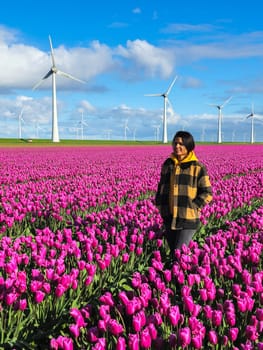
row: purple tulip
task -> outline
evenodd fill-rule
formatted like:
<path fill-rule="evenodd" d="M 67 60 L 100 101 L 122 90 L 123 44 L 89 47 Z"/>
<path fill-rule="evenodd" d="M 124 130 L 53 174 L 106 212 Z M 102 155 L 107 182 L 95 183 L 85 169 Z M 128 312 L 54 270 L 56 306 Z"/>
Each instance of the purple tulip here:
<path fill-rule="evenodd" d="M 222 311 L 218 310 L 212 310 L 212 322 L 213 326 L 219 327 L 221 325 L 222 317 Z"/>
<path fill-rule="evenodd" d="M 92 348 L 92 350 L 107 350 L 106 343 L 106 339 L 104 338 L 98 338 L 97 342 L 96 343 Z"/>
<path fill-rule="evenodd" d="M 97 327 L 92 327 L 87 330 L 87 337 L 88 341 L 93 342 L 91 343 L 95 343 L 98 340 L 99 336 L 99 331 Z"/>
<path fill-rule="evenodd" d="M 139 334 L 135 334 L 129 333 L 128 336 L 128 349 L 131 350 L 140 350 L 139 343 Z"/>
<path fill-rule="evenodd" d="M 70 333 L 72 334 L 74 338 L 78 338 L 80 333 L 80 328 L 77 326 L 79 325 L 73 324 L 69 326 Z"/>
<path fill-rule="evenodd" d="M 235 326 L 236 322 L 236 316 L 235 311 L 231 312 L 233 311 L 227 311 L 225 314 L 227 324 L 231 327 Z"/>
<path fill-rule="evenodd" d="M 178 340 L 180 345 L 184 348 L 191 344 L 191 332 L 189 327 L 182 327 L 184 328 L 180 328 L 178 332 Z"/>
<path fill-rule="evenodd" d="M 187 311 L 191 314 L 193 312 L 194 306 L 194 301 L 192 297 L 193 296 L 184 296 L 183 299 L 184 306 L 186 311 Z"/>
<path fill-rule="evenodd" d="M 236 341 L 236 340 L 238 336 L 239 330 L 237 327 L 231 327 L 229 330 L 228 334 L 229 340 L 233 342 Z"/>
<path fill-rule="evenodd" d="M 150 332 L 148 327 L 147 327 L 143 329 L 140 334 L 140 347 L 143 349 L 147 349 L 151 347 L 152 340 Z"/>
<path fill-rule="evenodd" d="M 157 274 L 156 270 L 152 267 L 149 267 L 148 271 L 149 275 L 149 281 L 151 281 L 151 282 L 155 280 Z"/>
<path fill-rule="evenodd" d="M 143 318 L 141 312 L 137 312 L 139 313 L 134 314 L 132 318 L 132 322 L 133 328 L 135 332 L 139 332 L 145 324 L 146 322 L 145 314 Z"/>
<path fill-rule="evenodd" d="M 205 288 L 201 288 L 199 291 L 199 294 L 202 301 L 205 302 L 208 300 L 207 290 Z"/>
<path fill-rule="evenodd" d="M 114 306 L 115 302 L 114 301 L 111 293 L 110 292 L 105 292 L 101 297 L 100 295 L 99 300 L 100 302 L 110 306 Z"/>
<path fill-rule="evenodd" d="M 255 326 L 247 325 L 245 331 L 247 339 L 252 340 L 250 341 L 255 341 L 257 340 L 259 335 L 257 331 L 257 328 Z"/>
<path fill-rule="evenodd" d="M 44 300 L 45 296 L 45 293 L 41 291 L 36 291 L 34 299 L 36 303 L 40 303 Z"/>
<path fill-rule="evenodd" d="M 210 330 L 208 333 L 208 339 L 209 341 L 212 345 L 216 345 L 218 342 L 218 335 L 216 331 L 214 330 Z"/>
<path fill-rule="evenodd" d="M 17 294 L 15 293 L 8 293 L 5 297 L 5 301 L 7 305 L 11 305 L 15 302 L 17 298 Z"/>
<path fill-rule="evenodd" d="M 124 337 L 118 337 L 116 345 L 116 350 L 126 350 L 126 341 Z"/>
<path fill-rule="evenodd" d="M 256 311 L 256 316 L 259 321 L 263 321 L 263 308 L 257 308 Z"/>
<path fill-rule="evenodd" d="M 176 304 L 175 306 L 171 306 L 169 309 L 168 313 L 168 317 L 172 325 L 173 326 L 177 326 L 180 319 L 180 310 L 178 306 Z"/>
<path fill-rule="evenodd" d="M 175 347 L 177 343 L 177 339 L 175 334 L 170 334 L 169 338 L 168 342 L 169 340 L 169 345 L 171 348 Z"/>
<path fill-rule="evenodd" d="M 114 319 L 110 319 L 108 322 L 108 329 L 110 333 L 116 336 L 117 335 L 122 334 L 124 330 L 123 327 L 118 321 Z"/>
<path fill-rule="evenodd" d="M 124 253 L 122 256 L 122 261 L 123 263 L 127 263 L 128 262 L 130 257 L 128 253 Z"/>
<path fill-rule="evenodd" d="M 108 320 L 110 317 L 110 305 L 101 305 L 99 308 L 99 313 L 100 317 L 104 320 Z"/>
<path fill-rule="evenodd" d="M 205 318 L 210 319 L 212 319 L 212 313 L 213 315 L 212 308 L 210 305 L 205 305 L 203 308 L 204 313 L 205 317 Z"/>
<path fill-rule="evenodd" d="M 154 324 L 152 323 L 151 323 L 146 327 L 148 327 L 150 335 L 152 340 L 156 340 L 158 335 L 158 332 Z"/>
<path fill-rule="evenodd" d="M 20 299 L 18 305 L 18 309 L 22 311 L 24 311 L 27 307 L 27 300 L 25 299 Z"/>
<path fill-rule="evenodd" d="M 135 272 L 134 274 L 133 272 L 132 282 L 131 282 L 133 287 L 136 288 L 140 286 L 142 282 L 141 275 L 139 272 Z"/>
<path fill-rule="evenodd" d="M 107 330 L 107 323 L 110 319 L 110 316 L 108 316 L 108 319 L 102 319 L 98 320 L 97 326 L 99 331 L 104 332 L 108 331 Z"/>
<path fill-rule="evenodd" d="M 194 349 L 201 349 L 203 345 L 203 339 L 201 335 L 199 334 L 195 334 L 193 335 L 192 336 L 191 343 Z"/>

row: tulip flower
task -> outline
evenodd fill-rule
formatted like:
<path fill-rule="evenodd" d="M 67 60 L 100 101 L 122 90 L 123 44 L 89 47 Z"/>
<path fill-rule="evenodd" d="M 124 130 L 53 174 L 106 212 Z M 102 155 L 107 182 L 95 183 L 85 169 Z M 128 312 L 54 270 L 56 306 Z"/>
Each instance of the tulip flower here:
<path fill-rule="evenodd" d="M 256 316 L 259 321 L 263 321 L 263 308 L 257 308 L 256 311 Z"/>
<path fill-rule="evenodd" d="M 180 310 L 178 306 L 176 304 L 175 306 L 171 306 L 169 309 L 168 313 L 168 317 L 172 325 L 173 326 L 177 326 L 180 319 Z"/>
<path fill-rule="evenodd" d="M 229 340 L 233 342 L 236 341 L 237 337 L 238 337 L 239 329 L 236 327 L 232 327 L 229 329 L 228 336 Z"/>
<path fill-rule="evenodd" d="M 98 340 L 99 334 L 98 328 L 96 327 L 92 327 L 88 329 L 87 332 L 87 338 L 90 342 L 94 343 Z"/>
<path fill-rule="evenodd" d="M 176 346 L 177 340 L 176 335 L 174 334 L 170 334 L 169 339 L 169 346 L 172 348 Z"/>
<path fill-rule="evenodd" d="M 259 335 L 257 331 L 257 328 L 255 326 L 247 325 L 245 331 L 247 339 L 252 340 L 250 341 L 255 341 L 257 340 Z"/>
<path fill-rule="evenodd" d="M 110 333 L 116 336 L 117 335 L 122 334 L 124 330 L 122 325 L 119 323 L 118 322 L 118 321 L 114 319 L 110 319 L 107 323 L 108 329 Z"/>
<path fill-rule="evenodd" d="M 126 350 L 126 342 L 125 338 L 120 336 L 121 337 L 118 337 L 116 345 L 116 350 Z"/>
<path fill-rule="evenodd" d="M 205 305 L 203 308 L 204 314 L 207 319 L 212 319 L 212 307 L 209 305 Z"/>
<path fill-rule="evenodd" d="M 233 311 L 227 311 L 225 314 L 227 324 L 231 327 L 235 326 L 236 322 L 236 316 L 235 311 L 231 312 Z"/>
<path fill-rule="evenodd" d="M 180 345 L 184 348 L 190 345 L 191 341 L 191 332 L 189 327 L 182 327 L 184 328 L 180 328 L 178 332 L 178 340 Z"/>
<path fill-rule="evenodd" d="M 158 332 L 154 324 L 152 323 L 151 323 L 146 327 L 148 327 L 150 335 L 152 340 L 156 340 L 158 335 Z"/>
<path fill-rule="evenodd" d="M 140 350 L 139 341 L 139 334 L 135 334 L 129 333 L 128 336 L 128 349 L 131 350 Z"/>
<path fill-rule="evenodd" d="M 106 339 L 104 338 L 98 338 L 97 342 L 95 344 L 92 348 L 92 350 L 107 350 L 106 345 Z"/>
<path fill-rule="evenodd" d="M 184 296 L 183 299 L 184 306 L 185 310 L 189 312 L 191 314 L 194 308 L 194 301 L 192 297 L 193 296 Z"/>
<path fill-rule="evenodd" d="M 74 338 L 78 338 L 80 333 L 80 328 L 77 326 L 79 325 L 73 324 L 69 326 L 70 333 L 72 334 Z"/>
<path fill-rule="evenodd" d="M 148 327 L 147 327 L 143 329 L 140 334 L 140 347 L 143 349 L 147 349 L 151 347 L 152 340 L 150 332 Z"/>
<path fill-rule="evenodd" d="M 214 330 L 210 330 L 208 333 L 208 339 L 209 341 L 212 345 L 216 345 L 218 342 L 218 335 L 216 331 Z"/>
<path fill-rule="evenodd" d="M 128 263 L 130 257 L 128 253 L 124 253 L 122 256 L 122 262 L 124 263 Z"/>
<path fill-rule="evenodd" d="M 114 301 L 111 293 L 109 292 L 105 292 L 104 294 L 99 297 L 99 300 L 100 302 L 110 306 L 114 306 L 115 302 Z"/>
<path fill-rule="evenodd" d="M 192 336 L 191 343 L 194 349 L 201 349 L 203 345 L 203 339 L 201 335 L 199 334 L 195 334 L 193 335 Z"/>
<path fill-rule="evenodd" d="M 39 290 L 37 291 L 36 291 L 34 299 L 36 303 L 40 303 L 44 300 L 45 296 L 45 293 Z"/>
<path fill-rule="evenodd" d="M 215 326 L 219 327 L 221 324 L 222 318 L 223 314 L 222 316 L 222 311 L 218 310 L 213 310 L 212 313 L 212 322 L 213 326 Z"/>

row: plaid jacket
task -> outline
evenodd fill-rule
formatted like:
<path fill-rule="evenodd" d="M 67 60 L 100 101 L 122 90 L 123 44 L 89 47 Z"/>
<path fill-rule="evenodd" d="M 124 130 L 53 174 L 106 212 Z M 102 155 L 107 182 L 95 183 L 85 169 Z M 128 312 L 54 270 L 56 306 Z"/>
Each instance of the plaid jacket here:
<path fill-rule="evenodd" d="M 173 154 L 163 164 L 161 170 L 161 174 L 155 199 L 155 203 L 158 208 L 165 223 L 171 222 L 171 229 L 179 229 L 183 228 L 187 229 L 197 229 L 200 223 L 200 211 L 203 206 L 212 200 L 212 190 L 208 174 L 204 165 L 200 163 L 192 151 L 187 158 L 180 163 L 176 159 Z"/>

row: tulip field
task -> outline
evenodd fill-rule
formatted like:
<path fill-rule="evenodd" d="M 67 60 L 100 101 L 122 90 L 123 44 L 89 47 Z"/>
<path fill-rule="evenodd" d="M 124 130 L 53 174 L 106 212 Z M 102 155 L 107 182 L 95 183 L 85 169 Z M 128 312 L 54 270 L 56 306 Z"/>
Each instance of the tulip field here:
<path fill-rule="evenodd" d="M 170 262 L 167 242 L 163 239 L 162 220 L 153 202 L 162 163 L 171 152 L 171 145 L 67 146 L 60 145 L 42 146 L 1 147 L 0 227 L 0 349 L 80 350 L 205 349 L 263 350 L 263 146 L 258 144 L 244 145 L 196 145 L 196 156 L 206 165 L 213 189 L 213 201 L 201 210 L 201 225 L 189 245 L 175 251 L 175 260 Z"/>

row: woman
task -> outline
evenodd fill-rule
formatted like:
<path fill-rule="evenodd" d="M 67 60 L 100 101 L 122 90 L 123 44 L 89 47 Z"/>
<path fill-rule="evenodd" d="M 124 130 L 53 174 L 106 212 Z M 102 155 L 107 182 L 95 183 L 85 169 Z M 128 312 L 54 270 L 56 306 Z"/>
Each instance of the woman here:
<path fill-rule="evenodd" d="M 195 144 L 193 137 L 189 132 L 183 131 L 178 131 L 175 135 L 172 142 L 173 151 L 168 159 L 166 159 L 161 168 L 161 175 L 155 199 L 156 203 L 164 222 L 165 232 L 165 237 L 169 245 L 171 258 L 174 258 L 174 250 L 180 248 L 184 244 L 188 245 L 193 236 L 200 224 L 200 211 L 203 206 L 212 200 L 212 191 L 210 181 L 205 166 L 199 162 L 194 152 Z"/>

